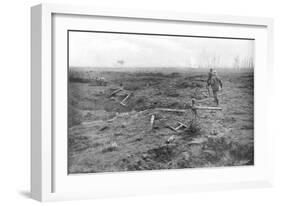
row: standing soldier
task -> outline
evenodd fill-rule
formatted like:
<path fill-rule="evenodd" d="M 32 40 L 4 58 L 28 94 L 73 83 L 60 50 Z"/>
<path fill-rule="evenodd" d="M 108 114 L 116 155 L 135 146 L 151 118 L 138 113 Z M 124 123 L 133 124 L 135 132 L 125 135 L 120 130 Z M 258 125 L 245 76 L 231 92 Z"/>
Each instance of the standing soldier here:
<path fill-rule="evenodd" d="M 213 93 L 215 104 L 216 102 L 217 106 L 219 106 L 218 93 L 218 91 L 222 89 L 222 82 L 217 75 L 217 72 L 215 71 L 213 71 L 212 76 L 210 83 Z"/>
<path fill-rule="evenodd" d="M 210 89 L 209 88 L 211 84 L 212 74 L 213 74 L 213 70 L 211 67 L 210 70 L 208 74 L 207 84 L 206 87 L 208 92 L 209 98 L 210 96 Z"/>

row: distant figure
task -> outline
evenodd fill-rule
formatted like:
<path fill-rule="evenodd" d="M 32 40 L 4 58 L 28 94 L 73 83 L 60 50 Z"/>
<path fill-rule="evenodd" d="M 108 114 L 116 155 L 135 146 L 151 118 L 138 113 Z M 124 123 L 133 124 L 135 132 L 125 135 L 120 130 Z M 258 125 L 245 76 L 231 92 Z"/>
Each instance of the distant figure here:
<path fill-rule="evenodd" d="M 210 96 L 210 91 L 209 87 L 211 86 L 211 81 L 213 73 L 213 69 L 211 67 L 208 74 L 207 84 L 206 87 L 208 92 L 209 98 Z"/>
<path fill-rule="evenodd" d="M 217 75 L 217 72 L 215 71 L 213 71 L 210 83 L 213 93 L 215 104 L 216 102 L 217 106 L 219 106 L 218 93 L 218 91 L 222 89 L 222 82 Z"/>

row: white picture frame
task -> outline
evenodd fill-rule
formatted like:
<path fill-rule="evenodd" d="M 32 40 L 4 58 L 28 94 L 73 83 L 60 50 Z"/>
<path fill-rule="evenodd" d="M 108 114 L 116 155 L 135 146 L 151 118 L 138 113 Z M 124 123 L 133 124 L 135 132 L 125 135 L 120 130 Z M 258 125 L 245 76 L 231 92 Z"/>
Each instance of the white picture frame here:
<path fill-rule="evenodd" d="M 272 88 L 271 80 L 273 76 L 273 20 L 269 18 L 225 16 L 217 15 L 208 15 L 168 12 L 159 12 L 127 10 L 120 10 L 52 4 L 41 4 L 31 8 L 31 92 L 32 96 L 31 103 L 32 112 L 31 117 L 31 197 L 37 200 L 45 201 L 63 200 L 143 194 L 200 191 L 219 189 L 232 189 L 256 187 L 268 187 L 273 185 L 273 145 L 274 133 L 270 129 L 270 121 L 267 111 L 270 106 L 270 95 L 266 92 Z M 186 23 L 199 24 L 204 26 L 213 25 L 220 27 L 212 34 L 210 29 L 210 35 L 214 35 L 223 27 L 230 27 L 229 34 L 224 33 L 220 36 L 230 35 L 232 28 L 247 27 L 247 31 L 237 31 L 234 35 L 240 36 L 251 35 L 251 29 L 255 28 L 260 31 L 253 32 L 260 40 L 261 50 L 256 50 L 259 59 L 257 63 L 255 74 L 255 134 L 258 138 L 255 143 L 255 166 L 250 168 L 220 168 L 162 171 L 126 172 L 115 174 L 105 174 L 76 176 L 68 177 L 67 171 L 63 171 L 63 159 L 66 152 L 62 151 L 64 147 L 66 139 L 56 142 L 57 135 L 56 131 L 65 129 L 57 127 L 56 122 L 64 121 L 56 118 L 62 114 L 56 115 L 56 95 L 65 90 L 65 86 L 58 86 L 57 81 L 64 82 L 61 75 L 54 70 L 57 65 L 55 61 L 56 54 L 64 51 L 61 47 L 54 45 L 53 39 L 55 35 L 53 31 L 68 26 L 64 21 L 58 21 L 53 18 L 57 15 L 80 18 L 78 22 L 89 17 L 98 18 L 107 18 L 108 25 L 114 27 L 114 19 L 120 19 L 125 22 L 123 29 L 126 29 L 126 21 L 137 21 L 145 25 L 149 21 L 156 21 L 166 25 L 175 23 L 186 24 Z M 94 26 L 85 20 L 81 27 L 85 28 Z M 148 31 L 155 32 L 152 27 L 148 27 Z M 260 82 L 266 83 L 266 89 Z M 76 23 L 69 23 L 75 26 Z"/>

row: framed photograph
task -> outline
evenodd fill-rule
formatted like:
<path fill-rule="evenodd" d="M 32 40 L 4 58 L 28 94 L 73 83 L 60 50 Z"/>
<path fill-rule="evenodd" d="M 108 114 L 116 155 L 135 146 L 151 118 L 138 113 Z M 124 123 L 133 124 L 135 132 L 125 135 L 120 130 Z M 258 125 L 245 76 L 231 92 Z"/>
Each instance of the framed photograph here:
<path fill-rule="evenodd" d="M 272 34 L 273 24 L 272 20 L 267 18 L 202 15 L 183 13 L 135 11 L 44 4 L 32 7 L 31 11 L 32 85 L 32 110 L 31 193 L 33 198 L 42 201 L 106 197 L 128 195 L 258 187 L 267 187 L 272 185 L 273 142 L 274 134 L 271 130 L 269 117 L 271 80 L 273 76 Z"/>

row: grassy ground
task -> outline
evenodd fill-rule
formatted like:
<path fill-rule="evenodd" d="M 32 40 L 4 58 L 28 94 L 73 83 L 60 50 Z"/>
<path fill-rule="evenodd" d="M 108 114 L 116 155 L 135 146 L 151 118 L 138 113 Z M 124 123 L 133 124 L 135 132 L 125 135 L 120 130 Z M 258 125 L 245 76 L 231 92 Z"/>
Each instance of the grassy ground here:
<path fill-rule="evenodd" d="M 200 105 L 215 106 L 213 99 L 207 98 L 205 83 L 207 75 L 206 71 L 202 72 L 191 71 L 182 73 L 136 72 L 129 73 L 115 72 L 93 73 L 104 78 L 108 81 L 106 85 L 99 86 L 90 81 L 71 81 L 69 85 L 69 110 L 68 167 L 69 173 L 85 173 L 140 170 L 210 167 L 254 165 L 253 106 L 253 72 L 218 72 L 223 82 L 223 89 L 219 95 L 221 111 L 199 111 L 200 118 L 192 124 L 188 128 L 175 132 L 166 126 L 176 126 L 176 120 L 188 124 L 192 118 L 191 112 L 183 113 L 176 113 L 156 111 L 154 108 L 186 109 L 192 98 L 197 99 Z M 132 95 L 126 102 L 126 107 L 119 103 L 131 91 Z M 125 90 L 109 98 L 113 90 L 121 87 Z M 151 115 L 155 115 L 154 129 L 150 126 Z"/>

